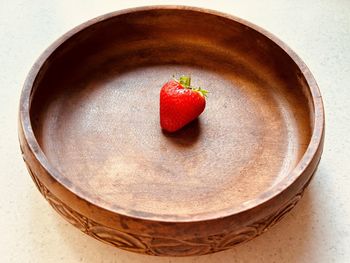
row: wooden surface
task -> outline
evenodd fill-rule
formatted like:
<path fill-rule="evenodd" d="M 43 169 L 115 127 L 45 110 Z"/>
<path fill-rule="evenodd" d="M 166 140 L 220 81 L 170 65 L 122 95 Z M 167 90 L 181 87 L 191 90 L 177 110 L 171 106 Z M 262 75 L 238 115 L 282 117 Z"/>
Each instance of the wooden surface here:
<path fill-rule="evenodd" d="M 266 37 L 241 20 L 203 10 L 156 8 L 111 14 L 82 26 L 62 38 L 47 50 L 35 66 L 28 78 L 21 98 L 20 137 L 26 162 L 39 189 L 54 208 L 82 231 L 102 241 L 129 250 L 148 254 L 181 256 L 204 254 L 223 250 L 259 235 L 276 222 L 296 204 L 313 173 L 320 157 L 323 141 L 323 114 L 322 103 L 318 89 L 311 75 L 299 58 L 282 43 L 275 44 L 268 33 Z M 210 90 L 206 112 L 195 122 L 173 135 L 163 133 L 159 126 L 158 89 L 173 75 L 192 74 L 193 83 Z"/>

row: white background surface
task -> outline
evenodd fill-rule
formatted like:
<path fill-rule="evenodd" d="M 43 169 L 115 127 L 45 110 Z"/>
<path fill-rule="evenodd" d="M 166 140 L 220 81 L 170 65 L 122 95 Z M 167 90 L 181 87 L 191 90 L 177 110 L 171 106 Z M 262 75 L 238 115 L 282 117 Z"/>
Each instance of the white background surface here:
<path fill-rule="evenodd" d="M 0 0 L 0 139 L 0 226 L 0 262 L 128 262 L 132 263 L 139 262 L 197 262 L 201 263 L 218 262 L 350 262 L 350 116 L 350 50 L 350 1 L 345 0 L 329 1 L 191 1 L 92 1 L 85 0 L 75 1 L 62 0 L 40 1 Z M 254 240 L 230 250 L 207 256 L 186 258 L 161 258 L 139 255 L 119 250 L 103 244 L 83 234 L 67 223 L 52 210 L 36 189 L 26 170 L 20 154 L 17 136 L 17 112 L 21 87 L 32 64 L 44 49 L 66 31 L 90 18 L 120 9 L 149 4 L 184 4 L 214 9 L 235 15 L 261 26 L 274 34 L 290 46 L 304 61 L 312 71 L 320 87 L 324 100 L 326 112 L 326 138 L 324 154 L 317 174 L 297 207 L 281 222 L 266 233 Z"/>

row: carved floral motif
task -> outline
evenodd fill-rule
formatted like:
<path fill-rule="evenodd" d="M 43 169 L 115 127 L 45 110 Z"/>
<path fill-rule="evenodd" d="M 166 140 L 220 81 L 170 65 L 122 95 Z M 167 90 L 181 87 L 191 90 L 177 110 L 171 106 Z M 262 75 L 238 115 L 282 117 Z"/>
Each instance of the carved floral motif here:
<path fill-rule="evenodd" d="M 157 237 L 157 238 L 148 236 L 136 235 L 119 230 L 104 226 L 86 217 L 75 211 L 61 201 L 48 190 L 39 180 L 27 165 L 28 170 L 36 185 L 41 193 L 55 210 L 69 222 L 85 233 L 100 241 L 125 250 L 152 255 L 163 256 L 186 256 L 203 255 L 228 249 L 240 243 L 246 242 L 256 237 L 264 232 L 283 218 L 297 203 L 301 198 L 304 188 L 296 196 L 290 200 L 278 211 L 272 215 L 244 228 L 239 231 L 225 233 L 199 238 L 184 240 Z"/>

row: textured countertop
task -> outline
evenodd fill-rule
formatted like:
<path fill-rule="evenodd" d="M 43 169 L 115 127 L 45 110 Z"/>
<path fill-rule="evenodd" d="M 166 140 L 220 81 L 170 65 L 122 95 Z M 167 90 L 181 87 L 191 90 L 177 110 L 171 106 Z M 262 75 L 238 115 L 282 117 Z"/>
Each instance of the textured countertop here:
<path fill-rule="evenodd" d="M 114 1 L 80 0 L 74 1 L 62 0 L 40 1 L 0 0 L 0 132 L 1 136 L 0 153 L 0 223 L 1 227 L 0 240 L 0 262 L 116 262 L 120 263 L 151 262 L 199 262 L 203 263 L 216 262 L 349 262 L 350 254 L 350 110 L 350 2 L 345 0 L 331 1 L 220 1 Z M 326 139 L 323 157 L 317 173 L 299 204 L 278 224 L 260 237 L 230 250 L 211 255 L 187 258 L 159 258 L 129 253 L 103 244 L 83 234 L 61 218 L 39 194 L 26 170 L 21 157 L 17 136 L 17 115 L 19 98 L 22 85 L 31 66 L 43 50 L 61 35 L 73 27 L 91 18 L 114 10 L 150 4 L 183 4 L 209 8 L 235 15 L 265 28 L 290 46 L 304 61 L 309 67 L 318 83 L 324 100 L 326 113 Z"/>

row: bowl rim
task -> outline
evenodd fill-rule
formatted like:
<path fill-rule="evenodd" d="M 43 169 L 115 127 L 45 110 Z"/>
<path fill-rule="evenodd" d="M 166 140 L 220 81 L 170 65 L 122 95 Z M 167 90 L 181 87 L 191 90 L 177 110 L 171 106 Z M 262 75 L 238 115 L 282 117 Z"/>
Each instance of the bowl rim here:
<path fill-rule="evenodd" d="M 19 113 L 19 129 L 22 129 L 24 137 L 30 150 L 43 168 L 53 179 L 73 194 L 89 204 L 109 212 L 131 218 L 149 221 L 181 223 L 215 220 L 228 217 L 254 209 L 264 204 L 273 199 L 292 185 L 303 173 L 315 158 L 319 148 L 322 147 L 325 127 L 325 118 L 323 102 L 318 86 L 312 74 L 306 65 L 298 55 L 282 41 L 274 35 L 262 28 L 252 23 L 233 15 L 214 10 L 198 7 L 179 5 L 154 5 L 152 6 L 143 6 L 124 9 L 108 13 L 89 20 L 75 27 L 64 34 L 51 44 L 40 56 L 35 62 L 29 72 L 24 83 L 20 98 Z M 34 132 L 31 125 L 30 114 L 31 98 L 33 93 L 33 89 L 36 79 L 44 64 L 55 51 L 64 43 L 75 35 L 91 26 L 124 14 L 155 10 L 178 10 L 191 11 L 208 15 L 212 15 L 237 22 L 252 29 L 266 37 L 277 45 L 291 58 L 301 71 L 308 85 L 312 100 L 314 113 L 313 117 L 314 125 L 310 141 L 306 150 L 300 160 L 292 171 L 282 180 L 255 198 L 243 203 L 238 206 L 211 212 L 206 212 L 193 215 L 180 215 L 172 214 L 168 215 L 147 213 L 131 209 L 125 209 L 121 207 L 114 207 L 113 210 L 105 207 L 82 195 L 66 184 L 62 177 L 60 172 L 53 166 L 49 162 L 36 139 Z"/>

